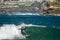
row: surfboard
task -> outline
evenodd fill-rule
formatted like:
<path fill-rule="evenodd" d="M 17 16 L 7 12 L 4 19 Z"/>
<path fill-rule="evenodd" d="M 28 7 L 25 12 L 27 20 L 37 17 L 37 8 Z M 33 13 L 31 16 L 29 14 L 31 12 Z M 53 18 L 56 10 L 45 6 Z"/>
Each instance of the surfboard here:
<path fill-rule="evenodd" d="M 31 35 L 25 35 L 23 36 L 29 37 Z"/>

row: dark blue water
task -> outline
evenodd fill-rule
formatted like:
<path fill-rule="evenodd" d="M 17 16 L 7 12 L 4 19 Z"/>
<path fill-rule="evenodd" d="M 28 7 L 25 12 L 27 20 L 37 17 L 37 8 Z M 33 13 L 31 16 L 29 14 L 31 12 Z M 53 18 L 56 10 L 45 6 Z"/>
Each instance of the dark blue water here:
<path fill-rule="evenodd" d="M 22 23 L 29 24 L 39 25 L 50 26 L 58 26 L 59 28 L 60 24 L 60 16 L 42 16 L 30 15 L 24 15 L 26 16 L 18 15 L 0 15 L 0 25 L 7 24 L 13 24 L 18 25 Z"/>

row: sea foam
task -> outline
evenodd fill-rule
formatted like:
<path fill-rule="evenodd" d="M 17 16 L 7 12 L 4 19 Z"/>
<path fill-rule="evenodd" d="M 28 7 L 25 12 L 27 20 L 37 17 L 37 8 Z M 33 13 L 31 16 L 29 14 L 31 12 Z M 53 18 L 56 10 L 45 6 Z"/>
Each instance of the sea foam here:
<path fill-rule="evenodd" d="M 0 39 L 16 39 L 14 38 L 18 39 L 16 38 L 22 39 L 26 39 L 26 37 L 25 36 L 21 34 L 21 30 L 19 30 L 18 31 L 17 26 L 13 25 L 6 25 L 8 24 L 1 26 L 0 29 Z"/>

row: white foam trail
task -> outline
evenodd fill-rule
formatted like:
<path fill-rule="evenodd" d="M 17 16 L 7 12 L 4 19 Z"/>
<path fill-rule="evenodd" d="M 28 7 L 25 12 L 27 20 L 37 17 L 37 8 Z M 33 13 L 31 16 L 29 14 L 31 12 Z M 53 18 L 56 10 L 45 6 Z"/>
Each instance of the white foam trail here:
<path fill-rule="evenodd" d="M 21 30 L 19 30 L 15 27 L 18 27 L 14 25 L 2 25 L 4 26 L 0 27 L 0 39 L 13 39 L 17 38 L 22 39 L 26 39 L 26 37 L 21 34 Z"/>
<path fill-rule="evenodd" d="M 27 24 L 21 23 L 23 24 L 19 25 L 19 26 L 23 27 L 21 26 L 32 27 L 47 27 L 45 26 L 39 25 Z"/>
<path fill-rule="evenodd" d="M 19 12 L 15 12 L 11 14 L 7 14 L 10 15 L 40 15 L 37 13 L 23 13 Z"/>

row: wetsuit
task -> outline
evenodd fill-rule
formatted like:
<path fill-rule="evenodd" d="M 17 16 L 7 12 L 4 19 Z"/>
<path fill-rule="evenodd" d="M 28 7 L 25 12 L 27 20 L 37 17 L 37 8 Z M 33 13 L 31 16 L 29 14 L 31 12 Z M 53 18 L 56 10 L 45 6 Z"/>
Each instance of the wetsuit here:
<path fill-rule="evenodd" d="M 24 35 L 26 35 L 25 30 L 27 29 L 22 27 L 21 29 L 21 33 Z"/>

